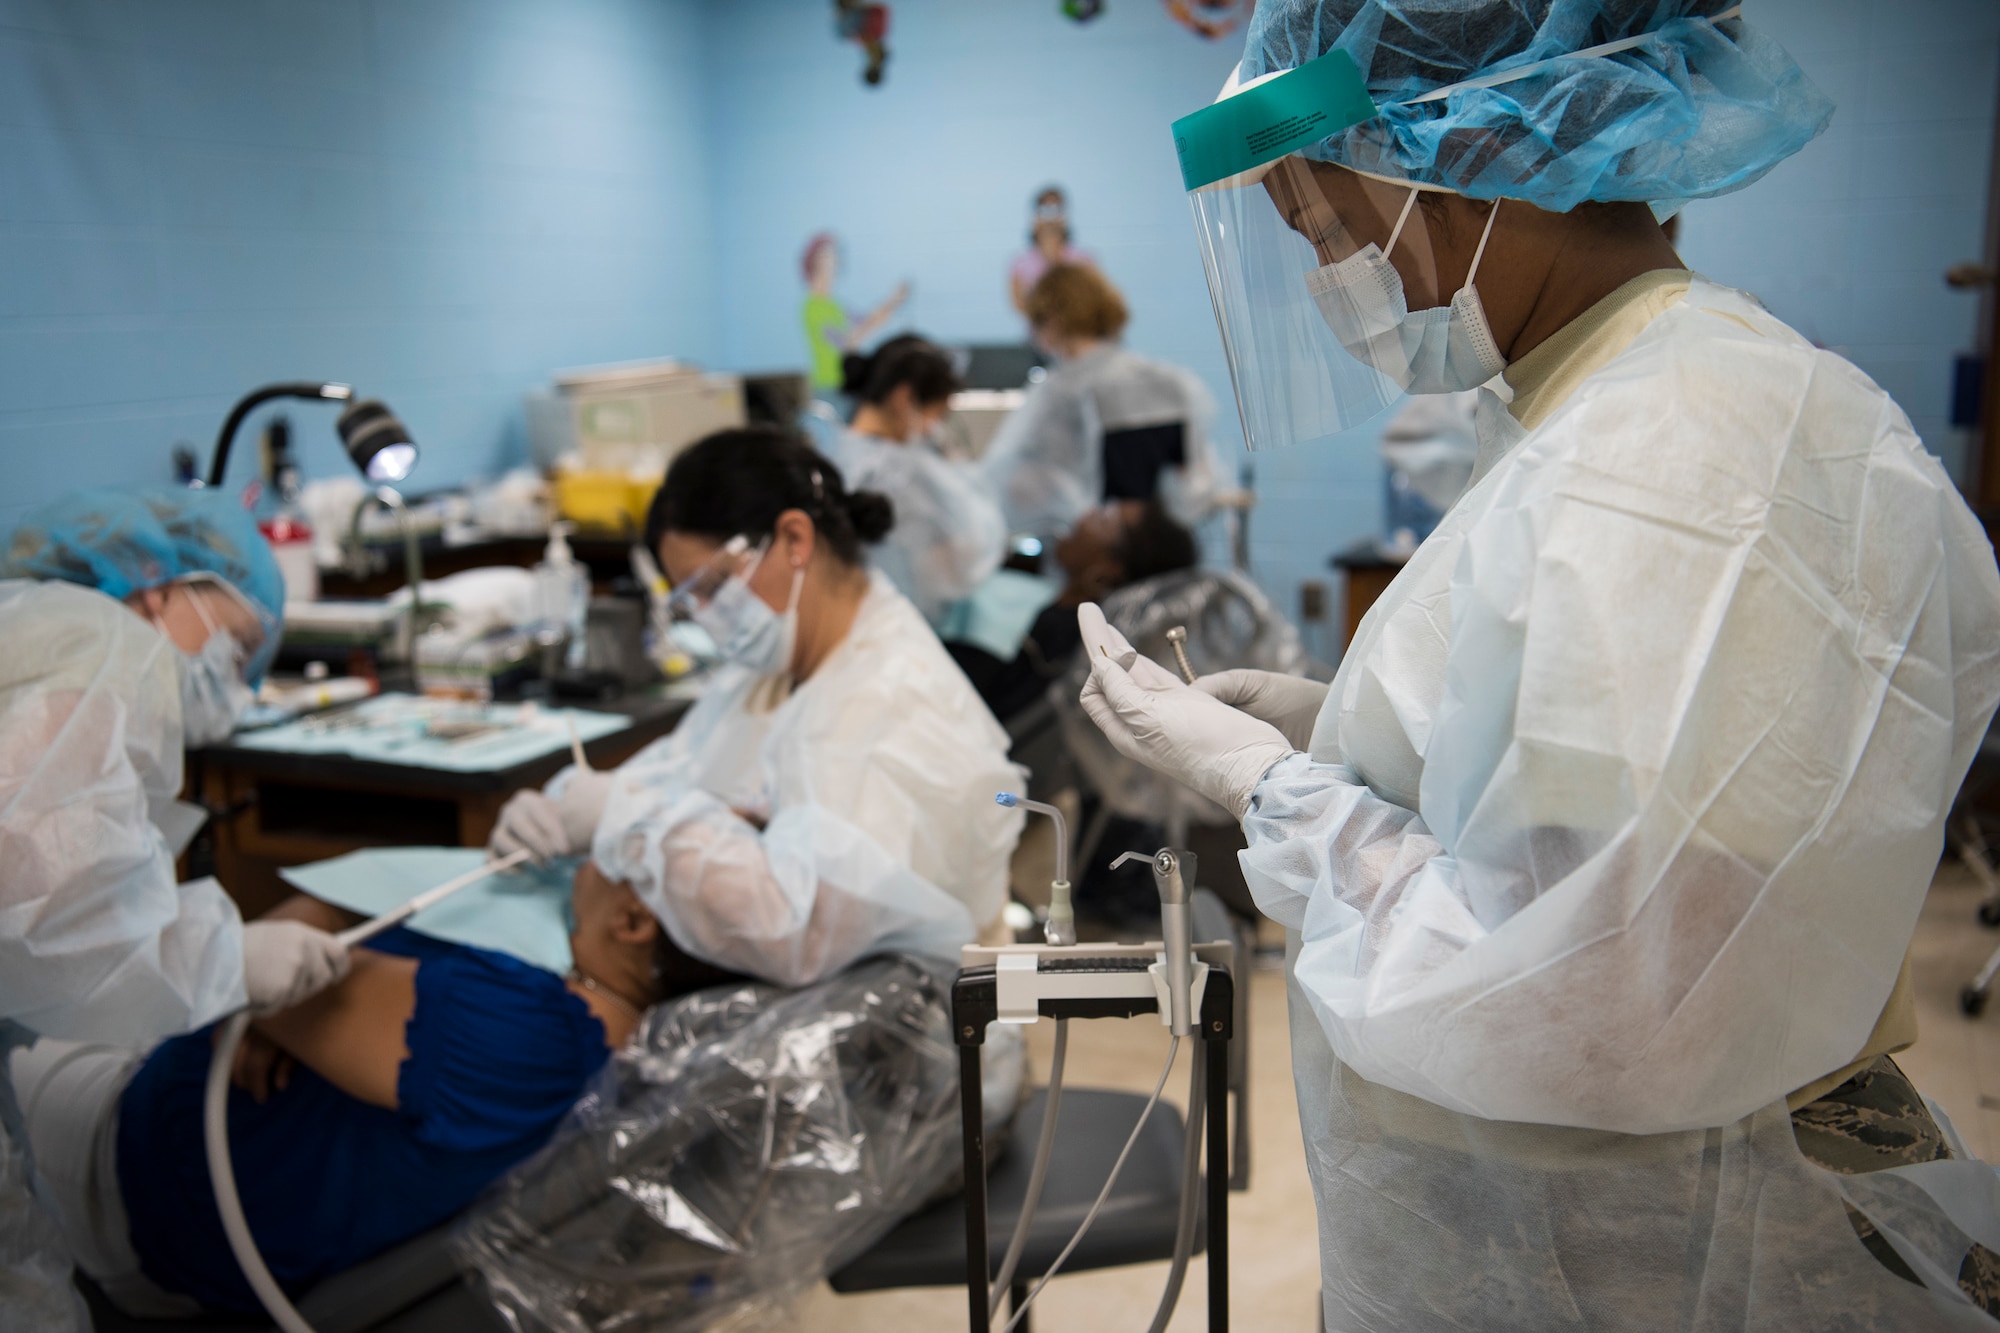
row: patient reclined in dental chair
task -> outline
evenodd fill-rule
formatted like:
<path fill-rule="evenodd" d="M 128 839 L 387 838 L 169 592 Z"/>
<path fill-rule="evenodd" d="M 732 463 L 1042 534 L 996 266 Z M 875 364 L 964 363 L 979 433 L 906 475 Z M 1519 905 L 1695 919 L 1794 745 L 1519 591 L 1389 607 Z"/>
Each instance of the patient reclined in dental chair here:
<path fill-rule="evenodd" d="M 592 947 L 634 927 L 613 887 L 586 865 L 574 891 L 576 968 L 565 978 L 504 955 L 397 929 L 369 943 L 342 984 L 291 1011 L 261 1019 L 236 1068 L 229 1109 L 231 1153 L 249 1225 L 275 1277 L 293 1295 L 450 1220 L 523 1161 L 458 1228 L 456 1255 L 494 1304 L 522 1311 L 644 1301 L 693 1326 L 815 1280 L 833 1257 L 868 1242 L 949 1182 L 956 1163 L 956 1064 L 944 1018 L 949 975 L 936 964 L 883 955 L 797 993 L 728 976 L 647 937 L 654 966 L 621 969 L 617 950 Z M 210 1188 L 200 1119 L 212 1034 L 202 1032 L 168 1041 L 149 1053 L 46 1042 L 15 1056 L 14 1074 L 47 1194 L 80 1266 L 122 1310 L 148 1316 L 259 1309 L 227 1245 Z M 279 910 L 336 928 L 348 922 L 327 904 L 300 898 Z"/>

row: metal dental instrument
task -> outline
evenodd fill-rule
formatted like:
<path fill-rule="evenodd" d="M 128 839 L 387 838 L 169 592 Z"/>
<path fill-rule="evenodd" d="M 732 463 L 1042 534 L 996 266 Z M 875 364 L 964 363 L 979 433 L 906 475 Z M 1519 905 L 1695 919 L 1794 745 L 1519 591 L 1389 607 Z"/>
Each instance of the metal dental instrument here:
<path fill-rule="evenodd" d="M 1171 646 L 1180 672 L 1186 682 L 1192 686 L 1197 678 L 1185 650 L 1187 631 L 1184 626 L 1175 626 L 1165 630 L 1165 638 Z"/>
<path fill-rule="evenodd" d="M 1111 863 L 1112 870 L 1132 860 L 1150 862 L 1160 899 L 1165 978 L 1170 1004 L 1170 1032 L 1179 1037 L 1193 1033 L 1192 998 L 1192 936 L 1190 882 L 1194 877 L 1196 861 L 1192 852 L 1164 847 L 1150 857 L 1140 852 L 1126 852 Z"/>

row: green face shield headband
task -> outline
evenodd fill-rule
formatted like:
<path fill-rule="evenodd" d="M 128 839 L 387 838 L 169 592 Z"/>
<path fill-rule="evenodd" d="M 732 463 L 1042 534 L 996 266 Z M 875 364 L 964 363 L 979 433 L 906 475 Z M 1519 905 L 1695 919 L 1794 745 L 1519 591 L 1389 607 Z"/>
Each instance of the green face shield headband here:
<path fill-rule="evenodd" d="M 1349 352 L 1322 312 L 1318 288 L 1370 243 L 1382 254 L 1396 234 L 1398 267 L 1428 262 L 1428 239 L 1421 226 L 1395 229 L 1412 192 L 1303 156 L 1299 151 L 1379 114 L 1352 59 L 1336 50 L 1307 64 L 1254 82 L 1174 124 L 1176 146 L 1247 443 L 1258 450 L 1327 437 L 1366 421 L 1402 396 L 1397 382 Z"/>
<path fill-rule="evenodd" d="M 1346 52 L 1337 50 L 1302 66 L 1252 83 L 1232 95 L 1173 123 L 1173 131 L 1185 187 L 1190 193 L 1249 172 L 1379 114 L 1366 89 L 1360 72 Z"/>

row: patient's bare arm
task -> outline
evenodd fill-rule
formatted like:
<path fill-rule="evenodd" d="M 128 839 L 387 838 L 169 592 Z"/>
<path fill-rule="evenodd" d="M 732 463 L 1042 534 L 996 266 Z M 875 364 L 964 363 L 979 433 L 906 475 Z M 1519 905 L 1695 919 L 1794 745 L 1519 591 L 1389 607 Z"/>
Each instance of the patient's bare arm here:
<path fill-rule="evenodd" d="M 351 970 L 344 980 L 292 1008 L 255 1021 L 254 1029 L 338 1088 L 361 1101 L 395 1110 L 399 1069 L 408 1053 L 403 1034 L 415 1008 L 416 960 L 357 948 L 351 952 Z"/>

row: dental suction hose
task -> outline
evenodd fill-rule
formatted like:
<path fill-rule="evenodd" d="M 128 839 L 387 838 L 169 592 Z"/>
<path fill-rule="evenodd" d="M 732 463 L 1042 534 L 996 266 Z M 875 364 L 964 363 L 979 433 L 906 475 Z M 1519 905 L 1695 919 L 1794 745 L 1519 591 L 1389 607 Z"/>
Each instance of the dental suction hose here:
<path fill-rule="evenodd" d="M 1009 1288 L 1031 1229 L 1050 1163 L 1061 1100 L 1068 1033 L 1068 1019 L 1056 1019 L 1056 1033 L 1044 1113 L 1023 1206 L 998 1273 L 989 1291 L 989 1309 L 995 1308 Z M 1066 819 L 1058 807 L 1007 792 L 996 793 L 996 803 L 1008 808 L 1019 807 L 1046 815 L 1054 822 L 1056 878 L 1051 882 L 1051 899 L 1045 924 L 1045 941 L 1052 946 L 1075 945 L 1076 937 L 1067 869 L 1068 846 Z"/>
<path fill-rule="evenodd" d="M 1068 1018 L 1056 1019 L 1055 1036 L 1048 1087 L 1043 1116 L 1022 1209 L 999 1270 L 989 1290 L 988 1310 L 997 1308 L 1010 1286 L 1028 1237 L 1044 1186 L 1051 1158 L 1061 1100 L 1068 1034 Z"/>
<path fill-rule="evenodd" d="M 1181 1039 L 1174 1036 L 1170 1041 L 1167 1057 L 1155 1086 L 1111 1168 L 1104 1185 L 1069 1241 L 1004 1326 L 1000 1333 L 1011 1333 L 1026 1316 L 1033 1303 L 1059 1271 L 1089 1230 L 1111 1193 L 1126 1161 L 1139 1138 L 1150 1115 L 1159 1101 L 1177 1056 Z"/>
<path fill-rule="evenodd" d="M 299 1314 L 264 1263 L 248 1225 L 237 1189 L 227 1139 L 227 1096 L 234 1059 L 252 1017 L 247 1008 L 230 1016 L 221 1027 L 209 1068 L 204 1097 L 204 1139 L 211 1182 L 225 1234 L 245 1277 L 275 1324 L 286 1333 L 315 1333 L 310 1324 Z M 527 851 L 519 851 L 481 866 L 434 887 L 394 909 L 337 935 L 342 944 L 351 948 L 377 936 L 478 881 L 515 867 L 528 859 Z"/>

